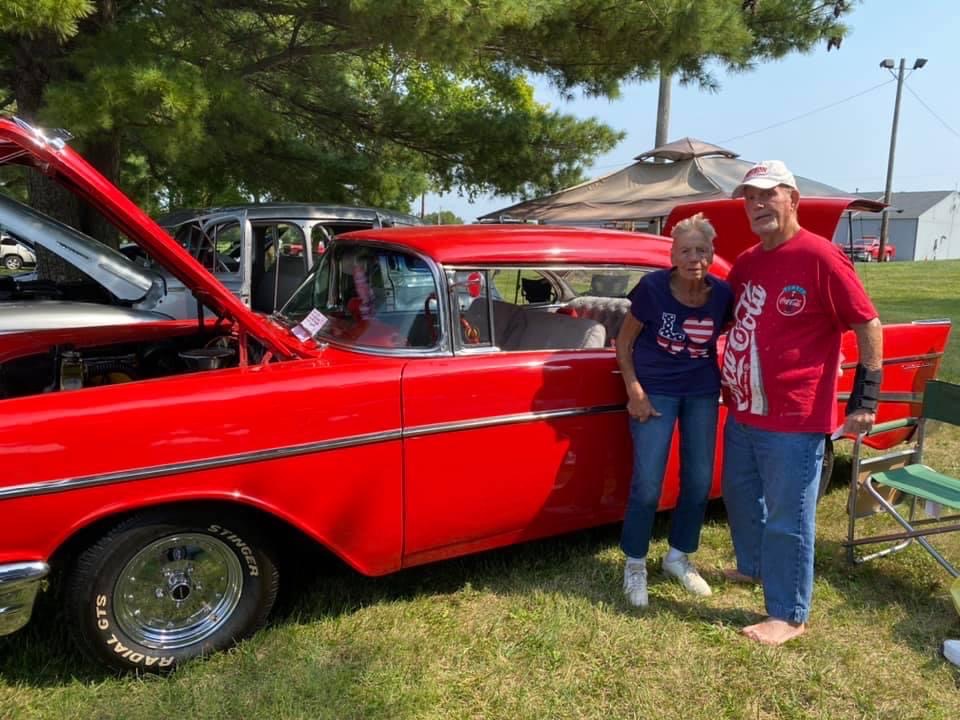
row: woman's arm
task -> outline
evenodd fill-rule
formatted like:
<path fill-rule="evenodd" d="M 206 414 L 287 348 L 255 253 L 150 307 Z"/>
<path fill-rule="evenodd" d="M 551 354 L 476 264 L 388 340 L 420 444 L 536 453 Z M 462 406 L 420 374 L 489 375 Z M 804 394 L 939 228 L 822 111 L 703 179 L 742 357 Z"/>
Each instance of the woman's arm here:
<path fill-rule="evenodd" d="M 650 416 L 660 416 L 659 412 L 654 408 L 636 376 L 633 360 L 633 347 L 636 340 L 643 327 L 643 323 L 636 319 L 633 314 L 628 312 L 625 317 L 616 339 L 616 356 L 628 398 L 627 408 L 629 415 L 641 422 L 645 422 Z"/>

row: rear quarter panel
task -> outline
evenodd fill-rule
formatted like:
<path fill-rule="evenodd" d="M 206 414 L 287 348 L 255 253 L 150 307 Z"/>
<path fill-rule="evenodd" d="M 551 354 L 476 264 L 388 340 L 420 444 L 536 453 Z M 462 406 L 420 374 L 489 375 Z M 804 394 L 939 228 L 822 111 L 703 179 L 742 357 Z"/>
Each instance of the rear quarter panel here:
<path fill-rule="evenodd" d="M 951 326 L 949 320 L 883 325 L 883 376 L 877 416 L 877 423 L 919 415 L 921 413 L 923 392 L 927 381 L 936 377 L 946 348 Z M 843 335 L 842 347 L 843 359 L 841 367 L 843 373 L 838 382 L 838 418 L 844 418 L 845 405 L 852 389 L 858 356 L 856 338 L 852 331 Z M 866 443 L 877 448 L 888 448 L 906 438 L 911 430 L 900 430 L 866 438 Z"/>

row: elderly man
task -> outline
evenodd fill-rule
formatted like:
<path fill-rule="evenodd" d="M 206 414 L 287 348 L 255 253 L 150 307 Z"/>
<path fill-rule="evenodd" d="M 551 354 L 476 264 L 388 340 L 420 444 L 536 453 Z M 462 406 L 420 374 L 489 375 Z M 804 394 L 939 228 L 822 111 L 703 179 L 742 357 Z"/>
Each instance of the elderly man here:
<path fill-rule="evenodd" d="M 812 596 L 816 505 L 825 437 L 837 427 L 835 402 L 842 332 L 853 328 L 858 342 L 859 362 L 844 425 L 846 434 L 865 433 L 874 423 L 880 383 L 882 332 L 877 313 L 848 258 L 831 242 L 800 227 L 797 214 L 800 197 L 794 177 L 781 161 L 763 161 L 749 170 L 732 197 L 742 197 L 751 229 L 762 241 L 739 255 L 727 279 L 735 296 L 734 322 L 722 360 L 722 377 L 729 414 L 725 429 L 723 489 L 737 565 L 726 574 L 733 581 L 763 583 L 767 618 L 742 630 L 745 636 L 764 644 L 779 645 L 804 633 Z"/>

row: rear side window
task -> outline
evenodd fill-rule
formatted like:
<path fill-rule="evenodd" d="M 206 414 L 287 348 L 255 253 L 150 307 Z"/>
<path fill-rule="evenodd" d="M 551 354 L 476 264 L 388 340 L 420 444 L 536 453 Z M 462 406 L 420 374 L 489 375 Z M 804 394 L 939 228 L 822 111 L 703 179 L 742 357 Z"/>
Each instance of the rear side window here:
<path fill-rule="evenodd" d="M 564 280 L 576 296 L 590 296 L 612 298 L 625 298 L 647 271 L 627 268 L 617 268 L 615 269 L 600 269 L 596 270 L 584 269 L 573 270 L 564 276 Z"/>

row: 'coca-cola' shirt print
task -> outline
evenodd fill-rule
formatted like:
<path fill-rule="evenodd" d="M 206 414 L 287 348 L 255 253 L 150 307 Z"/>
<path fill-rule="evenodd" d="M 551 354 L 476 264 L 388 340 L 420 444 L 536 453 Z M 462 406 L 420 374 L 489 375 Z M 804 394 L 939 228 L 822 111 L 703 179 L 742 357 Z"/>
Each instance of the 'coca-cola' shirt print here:
<path fill-rule="evenodd" d="M 854 325 L 868 322 L 878 316 L 849 259 L 829 241 L 803 229 L 787 242 L 768 252 L 758 244 L 744 252 L 736 261 L 728 278 L 734 296 L 733 325 L 728 334 L 720 366 L 725 400 L 738 422 L 775 431 L 830 432 L 836 427 L 836 383 L 838 372 L 841 334 Z"/>
<path fill-rule="evenodd" d="M 641 386 L 649 393 L 681 396 L 719 393 L 720 381 L 717 360 L 717 340 L 728 320 L 733 295 L 728 284 L 712 275 L 706 277 L 711 289 L 707 302 L 701 307 L 689 307 L 679 302 L 670 291 L 670 270 L 660 270 L 645 275 L 630 293 L 632 314 L 644 325 L 633 348 L 634 369 Z"/>

